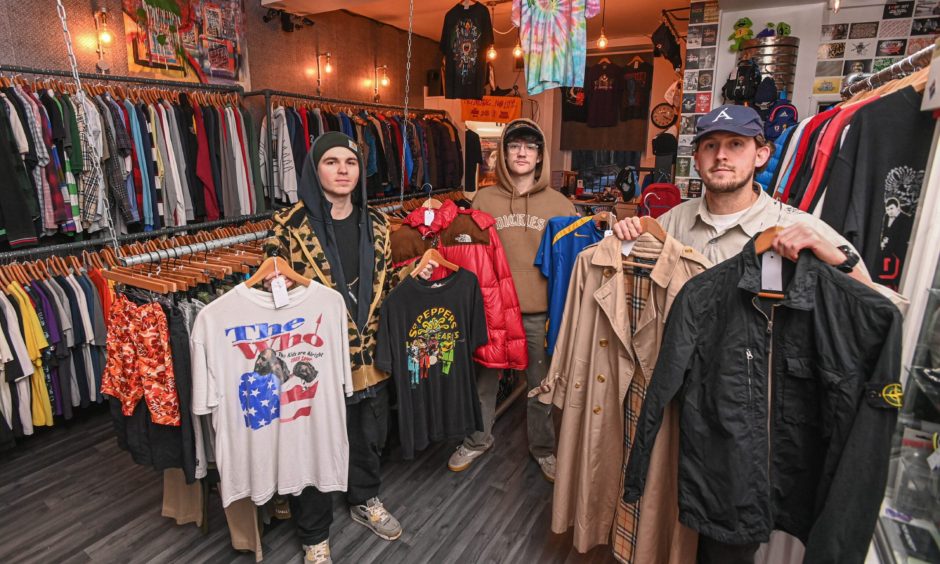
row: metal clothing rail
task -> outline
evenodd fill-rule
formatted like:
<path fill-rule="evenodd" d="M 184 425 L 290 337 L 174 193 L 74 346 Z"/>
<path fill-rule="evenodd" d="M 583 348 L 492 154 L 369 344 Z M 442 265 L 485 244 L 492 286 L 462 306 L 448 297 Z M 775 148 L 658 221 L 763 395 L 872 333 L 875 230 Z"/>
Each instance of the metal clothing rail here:
<path fill-rule="evenodd" d="M 380 109 L 403 111 L 403 106 L 365 102 L 343 99 L 321 97 L 277 90 L 264 89 L 242 93 L 243 97 L 264 96 L 267 102 L 274 96 L 324 103 L 342 104 Z M 431 110 L 418 108 L 408 110 L 417 113 L 444 115 L 447 113 L 442 110 Z"/>
<path fill-rule="evenodd" d="M 139 77 L 90 73 L 78 73 L 81 78 L 93 81 L 112 81 L 151 85 L 169 88 L 177 88 L 221 92 L 243 92 L 243 87 L 236 85 L 222 85 L 206 84 L 182 81 L 176 81 Z M 69 79 L 73 78 L 71 71 L 63 70 L 34 68 L 16 65 L 0 64 L 0 72 L 7 72 L 25 74 L 63 77 Z"/>
<path fill-rule="evenodd" d="M 267 237 L 268 230 L 260 231 L 203 242 L 186 245 L 118 258 L 121 265 L 126 267 L 162 261 L 196 253 L 205 252 L 238 244 L 259 240 Z"/>
<path fill-rule="evenodd" d="M 118 236 L 118 241 L 124 243 L 160 237 L 186 231 L 196 231 L 215 228 L 270 217 L 273 212 L 267 211 L 254 214 L 200 223 L 195 223 L 182 226 L 176 226 L 154 231 L 136 233 Z M 51 245 L 0 253 L 0 261 L 7 261 L 22 258 L 30 258 L 37 255 L 60 254 L 67 254 L 75 251 L 110 245 L 111 241 L 107 238 L 99 238 L 81 241 Z"/>
<path fill-rule="evenodd" d="M 912 73 L 931 64 L 935 44 L 932 44 L 878 72 L 856 81 L 842 89 L 841 93 L 842 99 L 847 99 L 864 90 L 869 90 L 898 78 Z"/>
<path fill-rule="evenodd" d="M 424 199 L 439 194 L 454 192 L 460 189 L 448 188 L 438 189 L 427 192 L 417 192 L 406 194 L 406 199 Z M 399 202 L 401 196 L 397 195 L 375 199 L 371 199 L 367 202 L 369 206 L 374 206 L 394 202 Z"/>

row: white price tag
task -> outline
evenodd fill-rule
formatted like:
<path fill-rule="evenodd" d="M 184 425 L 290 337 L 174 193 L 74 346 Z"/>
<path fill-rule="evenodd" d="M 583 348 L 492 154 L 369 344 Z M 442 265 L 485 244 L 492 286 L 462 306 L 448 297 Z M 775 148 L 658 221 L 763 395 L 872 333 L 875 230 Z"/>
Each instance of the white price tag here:
<path fill-rule="evenodd" d="M 271 290 L 274 302 L 275 308 L 278 309 L 289 305 L 290 301 L 284 277 L 282 276 L 278 276 L 271 281 Z"/>
<path fill-rule="evenodd" d="M 424 225 L 429 226 L 433 223 L 435 216 L 435 212 L 431 209 L 426 209 L 424 212 Z"/>
<path fill-rule="evenodd" d="M 629 256 L 636 242 L 634 239 L 630 241 L 623 241 L 621 251 L 623 256 Z"/>
<path fill-rule="evenodd" d="M 762 265 L 761 272 L 762 282 L 761 289 L 771 291 L 782 292 L 783 288 L 782 257 L 771 251 L 767 251 L 762 256 Z"/>
<path fill-rule="evenodd" d="M 613 235 L 613 231 L 609 229 L 604 231 L 604 239 Z"/>
<path fill-rule="evenodd" d="M 932 471 L 936 471 L 940 466 L 940 449 L 933 451 L 933 453 L 927 458 L 927 462 Z"/>

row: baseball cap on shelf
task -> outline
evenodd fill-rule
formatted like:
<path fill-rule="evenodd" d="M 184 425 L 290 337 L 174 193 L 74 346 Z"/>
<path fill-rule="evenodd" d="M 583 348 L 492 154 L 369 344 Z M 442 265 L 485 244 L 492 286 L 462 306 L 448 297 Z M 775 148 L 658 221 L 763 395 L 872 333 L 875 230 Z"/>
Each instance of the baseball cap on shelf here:
<path fill-rule="evenodd" d="M 750 107 L 735 105 L 722 105 L 703 115 L 697 120 L 696 133 L 692 143 L 697 143 L 701 138 L 715 132 L 727 132 L 749 137 L 754 137 L 764 133 L 763 122 L 757 111 Z"/>

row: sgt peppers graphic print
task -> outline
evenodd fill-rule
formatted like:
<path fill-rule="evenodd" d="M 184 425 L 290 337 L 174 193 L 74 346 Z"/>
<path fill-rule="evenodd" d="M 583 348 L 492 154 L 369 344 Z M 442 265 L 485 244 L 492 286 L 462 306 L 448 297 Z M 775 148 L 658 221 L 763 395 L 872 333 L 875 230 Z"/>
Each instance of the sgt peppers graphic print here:
<path fill-rule="evenodd" d="M 311 485 L 323 491 L 345 491 L 348 471 L 348 443 L 345 425 L 345 396 L 353 392 L 345 304 L 340 294 L 319 284 L 291 289 L 288 305 L 276 310 L 270 293 L 240 285 L 201 310 L 192 329 L 193 413 L 211 414 L 216 432 L 215 455 L 222 482 L 223 505 L 247 496 L 260 505 L 276 493 L 294 494 Z"/>
<path fill-rule="evenodd" d="M 476 384 L 476 367 L 472 354 L 487 341 L 488 335 L 481 291 L 476 276 L 469 271 L 462 269 L 441 280 L 426 283 L 408 275 L 389 295 L 381 309 L 376 354 L 376 367 L 391 374 L 397 390 L 399 427 L 403 458 L 408 459 L 434 441 L 463 437 L 483 427 Z"/>
<path fill-rule="evenodd" d="M 454 350 L 457 342 L 462 337 L 454 315 L 449 309 L 441 307 L 428 309 L 418 316 L 408 333 L 409 340 L 407 344 L 409 373 L 411 377 L 411 387 L 415 388 L 422 380 L 427 379 L 431 368 L 439 369 L 441 374 L 445 376 L 450 374 L 454 358 Z"/>

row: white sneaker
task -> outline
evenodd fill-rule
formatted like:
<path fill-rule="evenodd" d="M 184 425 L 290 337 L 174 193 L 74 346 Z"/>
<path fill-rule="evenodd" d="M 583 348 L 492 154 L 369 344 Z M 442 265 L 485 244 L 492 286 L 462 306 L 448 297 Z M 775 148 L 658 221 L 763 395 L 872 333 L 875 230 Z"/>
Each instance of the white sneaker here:
<path fill-rule="evenodd" d="M 448 467 L 452 472 L 460 472 L 469 468 L 473 461 L 479 457 L 487 451 L 489 446 L 482 450 L 478 450 L 470 449 L 461 444 L 457 449 L 453 455 L 449 458 Z"/>
<path fill-rule="evenodd" d="M 555 483 L 556 465 L 556 458 L 554 454 L 553 454 L 540 458 L 536 458 L 537 463 L 538 463 L 546 480 L 551 483 Z"/>
<path fill-rule="evenodd" d="M 330 553 L 329 541 L 327 540 L 315 545 L 302 545 L 305 555 L 304 564 L 332 564 Z"/>

